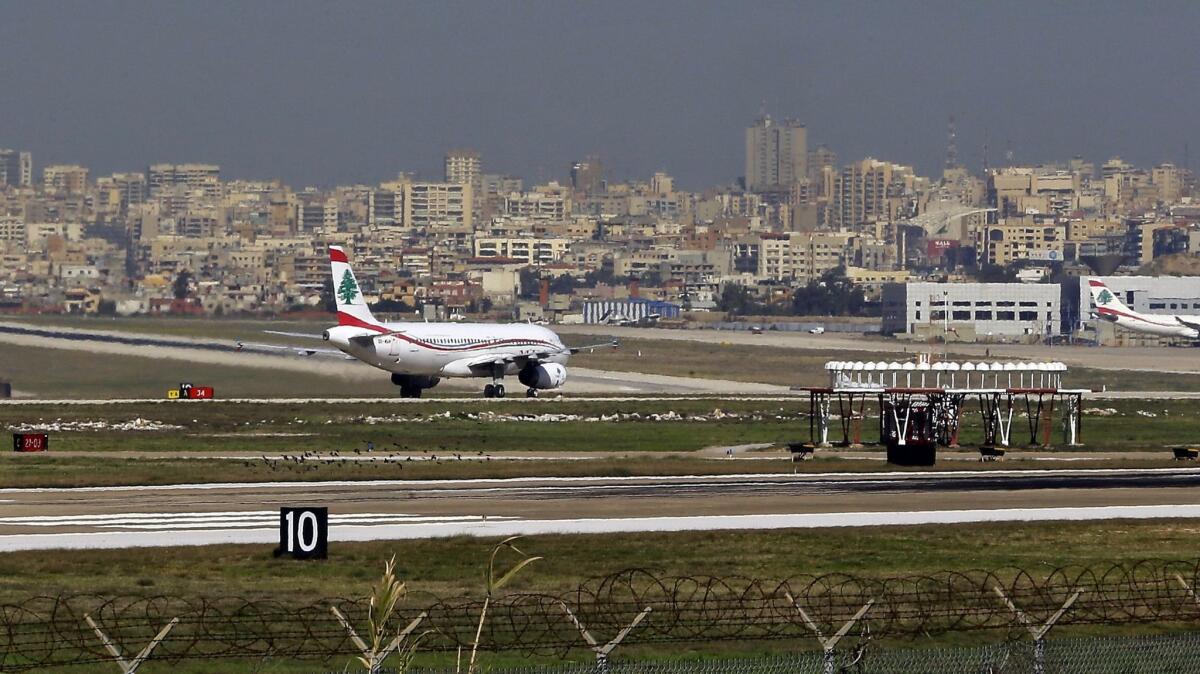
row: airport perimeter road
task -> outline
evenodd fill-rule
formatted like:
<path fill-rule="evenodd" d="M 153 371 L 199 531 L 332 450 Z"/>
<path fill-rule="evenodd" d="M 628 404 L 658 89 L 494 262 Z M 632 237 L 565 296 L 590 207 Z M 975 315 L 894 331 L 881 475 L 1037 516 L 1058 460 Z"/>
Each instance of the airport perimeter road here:
<path fill-rule="evenodd" d="M 1041 361 L 1061 361 L 1071 366 L 1110 370 L 1123 370 L 1177 373 L 1200 373 L 1200 350 L 1185 348 L 1157 347 L 1112 347 L 1056 346 L 1013 344 L 953 344 L 949 345 L 950 357 L 959 360 L 1001 358 L 1012 358 Z M 814 335 L 804 332 L 788 332 L 768 331 L 756 335 L 748 331 L 687 330 L 587 325 L 563 325 L 553 327 L 559 334 L 603 334 L 625 339 L 645 339 L 716 342 L 821 351 L 864 351 L 882 354 L 903 354 L 909 358 L 927 348 L 926 344 L 852 334 L 829 333 Z M 940 344 L 934 351 L 941 353 Z"/>
<path fill-rule="evenodd" d="M 459 535 L 493 536 L 527 534 L 874 526 L 966 522 L 1178 517 L 1200 518 L 1200 469 L 1079 470 L 838 474 L 763 476 L 602 478 L 229 484 L 63 489 L 0 489 L 0 550 L 132 547 L 277 542 L 279 506 L 318 505 L 331 509 L 331 541 L 407 539 Z"/>

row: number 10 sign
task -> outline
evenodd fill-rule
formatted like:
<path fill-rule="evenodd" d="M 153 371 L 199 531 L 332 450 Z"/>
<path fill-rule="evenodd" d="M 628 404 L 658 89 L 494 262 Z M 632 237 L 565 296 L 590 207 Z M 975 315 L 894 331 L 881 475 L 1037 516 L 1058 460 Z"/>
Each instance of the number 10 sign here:
<path fill-rule="evenodd" d="M 275 556 L 287 555 L 297 559 L 327 559 L 328 529 L 328 509 L 324 507 L 281 507 L 280 512 L 279 530 L 280 542 Z"/>

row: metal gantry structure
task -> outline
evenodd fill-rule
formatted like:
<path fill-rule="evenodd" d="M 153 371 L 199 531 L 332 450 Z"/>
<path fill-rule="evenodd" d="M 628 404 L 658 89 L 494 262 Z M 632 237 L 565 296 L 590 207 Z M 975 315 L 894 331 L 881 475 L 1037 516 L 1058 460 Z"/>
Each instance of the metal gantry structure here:
<path fill-rule="evenodd" d="M 836 442 L 844 447 L 863 443 L 863 424 L 872 412 L 878 423 L 878 442 L 887 447 L 889 462 L 913 465 L 933 464 L 938 446 L 959 447 L 959 432 L 964 416 L 977 406 L 982 428 L 981 451 L 1010 447 L 1014 443 L 1013 420 L 1022 417 L 1027 425 L 1029 446 L 1050 446 L 1057 408 L 1065 445 L 1081 444 L 1083 396 L 1091 391 L 1063 387 L 1067 366 L 1060 362 L 963 362 L 935 361 L 923 354 L 914 362 L 830 361 L 824 365 L 829 377 L 829 386 L 802 388 L 809 393 L 810 439 L 813 446 L 831 446 L 831 422 L 836 415 L 841 436 Z"/>

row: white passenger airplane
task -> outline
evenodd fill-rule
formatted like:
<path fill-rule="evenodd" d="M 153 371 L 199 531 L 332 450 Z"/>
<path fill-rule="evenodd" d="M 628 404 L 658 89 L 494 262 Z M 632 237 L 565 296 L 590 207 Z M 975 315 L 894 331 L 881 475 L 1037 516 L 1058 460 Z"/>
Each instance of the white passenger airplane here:
<path fill-rule="evenodd" d="M 443 377 L 488 377 L 493 380 L 482 389 L 485 398 L 506 396 L 502 378 L 513 373 L 527 389 L 526 397 L 537 397 L 539 391 L 561 387 L 567 379 L 566 363 L 570 355 L 584 349 L 618 346 L 617 340 L 603 344 L 574 348 L 566 347 L 557 335 L 547 328 L 533 324 L 381 322 L 375 319 L 363 298 L 346 254 L 341 247 L 331 246 L 329 250 L 338 324 L 317 335 L 268 331 L 273 334 L 324 339 L 337 349 L 301 348 L 275 345 L 238 343 L 238 349 L 286 350 L 303 355 L 328 355 L 356 359 L 391 373 L 392 382 L 400 387 L 401 397 L 419 399 L 423 390 L 435 386 Z"/>
<path fill-rule="evenodd" d="M 1136 312 L 1128 307 L 1101 281 L 1090 278 L 1088 282 L 1097 315 L 1102 319 L 1134 331 L 1169 337 L 1177 337 L 1194 340 L 1200 338 L 1200 316 L 1192 315 L 1144 314 Z"/>

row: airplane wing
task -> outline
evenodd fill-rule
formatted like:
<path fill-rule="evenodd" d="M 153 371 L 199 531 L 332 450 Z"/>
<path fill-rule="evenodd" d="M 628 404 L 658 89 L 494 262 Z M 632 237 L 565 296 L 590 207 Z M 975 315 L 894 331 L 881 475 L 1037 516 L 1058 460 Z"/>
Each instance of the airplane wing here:
<path fill-rule="evenodd" d="M 303 333 L 281 331 L 263 330 L 262 332 L 266 334 L 270 334 L 291 337 L 311 339 L 315 339 L 319 340 L 323 338 L 321 334 Z"/>
<path fill-rule="evenodd" d="M 349 341 L 354 342 L 364 347 L 370 346 L 375 338 L 392 336 L 404 333 L 404 330 L 388 330 L 388 331 L 351 337 Z M 264 330 L 263 333 L 296 338 L 315 339 L 324 339 L 321 334 L 300 333 L 280 331 Z M 342 354 L 341 350 L 325 349 L 331 353 Z M 260 345 L 258 346 L 273 347 L 273 345 Z M 292 347 L 278 347 L 281 348 L 294 348 Z"/>
<path fill-rule="evenodd" d="M 597 348 L 618 348 L 620 345 L 620 341 L 616 338 L 612 338 L 610 341 L 603 343 L 568 348 L 571 354 L 575 354 L 585 350 L 590 352 L 595 350 Z"/>
<path fill-rule="evenodd" d="M 239 352 L 247 352 L 302 356 L 307 357 L 311 356 L 336 358 L 348 360 L 354 359 L 337 349 L 323 348 L 290 346 L 258 343 L 248 343 L 238 340 L 234 349 Z"/>

